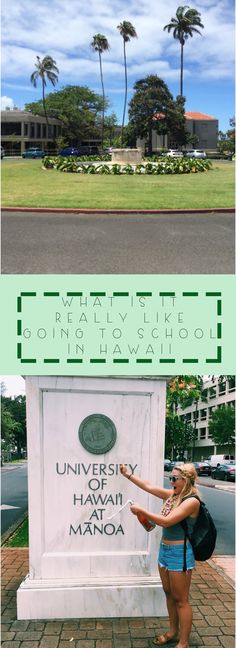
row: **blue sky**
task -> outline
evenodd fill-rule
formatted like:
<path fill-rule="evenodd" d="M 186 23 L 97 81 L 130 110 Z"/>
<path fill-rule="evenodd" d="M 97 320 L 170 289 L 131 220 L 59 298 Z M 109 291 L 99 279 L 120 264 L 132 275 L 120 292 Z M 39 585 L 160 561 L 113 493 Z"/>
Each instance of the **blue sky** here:
<path fill-rule="evenodd" d="M 60 72 L 57 90 L 67 84 L 87 85 L 96 92 L 101 93 L 98 56 L 90 50 L 89 44 L 96 33 L 103 33 L 109 41 L 110 51 L 103 55 L 103 67 L 105 92 L 110 101 L 109 113 L 116 112 L 119 124 L 122 119 L 124 92 L 123 43 L 116 26 L 125 19 L 135 26 L 138 36 L 127 44 L 129 100 L 133 94 L 133 83 L 149 74 L 156 74 L 166 82 L 174 97 L 179 93 L 180 61 L 180 47 L 171 34 L 163 31 L 163 27 L 175 14 L 179 3 L 174 0 L 159 0 L 153 3 L 149 0 L 92 0 L 71 0 L 67 3 L 63 0 L 39 0 L 35 3 L 31 0 L 3 0 L 2 39 L 2 108 L 16 106 L 23 109 L 25 103 L 41 98 L 40 84 L 35 90 L 29 81 L 37 56 L 51 55 L 55 59 Z M 205 26 L 201 37 L 197 34 L 186 42 L 184 49 L 184 91 L 187 111 L 199 111 L 218 118 L 220 130 L 225 131 L 229 128 L 229 120 L 234 114 L 234 0 L 200 0 L 189 5 L 200 12 L 202 21 Z M 52 91 L 54 87 L 48 86 L 47 91 Z"/>

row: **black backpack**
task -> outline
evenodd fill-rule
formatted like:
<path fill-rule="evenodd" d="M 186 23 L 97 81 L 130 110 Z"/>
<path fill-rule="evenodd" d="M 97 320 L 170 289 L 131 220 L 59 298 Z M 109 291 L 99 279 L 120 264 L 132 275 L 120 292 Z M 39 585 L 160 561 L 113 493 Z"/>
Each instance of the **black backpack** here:
<path fill-rule="evenodd" d="M 204 561 L 210 558 L 215 548 L 217 533 L 215 525 L 211 516 L 205 504 L 195 495 L 191 495 L 183 498 L 182 502 L 190 497 L 195 497 L 200 503 L 199 514 L 193 527 L 191 534 L 189 534 L 186 520 L 180 521 L 185 533 L 184 544 L 184 556 L 183 571 L 187 570 L 186 561 L 186 545 L 187 537 L 190 542 L 192 547 L 195 559 L 199 561 Z"/>

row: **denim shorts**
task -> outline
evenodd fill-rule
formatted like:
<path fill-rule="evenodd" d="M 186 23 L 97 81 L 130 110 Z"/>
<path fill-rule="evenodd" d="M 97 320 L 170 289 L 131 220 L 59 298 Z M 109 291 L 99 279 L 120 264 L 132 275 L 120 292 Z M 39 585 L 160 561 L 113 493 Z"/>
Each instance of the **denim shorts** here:
<path fill-rule="evenodd" d="M 164 567 L 170 571 L 176 571 L 180 572 L 183 571 L 184 553 L 184 544 L 167 544 L 161 543 L 158 558 L 158 563 L 160 567 Z M 187 543 L 186 548 L 186 558 L 187 570 L 192 570 L 195 566 L 195 560 L 192 548 L 190 543 Z"/>

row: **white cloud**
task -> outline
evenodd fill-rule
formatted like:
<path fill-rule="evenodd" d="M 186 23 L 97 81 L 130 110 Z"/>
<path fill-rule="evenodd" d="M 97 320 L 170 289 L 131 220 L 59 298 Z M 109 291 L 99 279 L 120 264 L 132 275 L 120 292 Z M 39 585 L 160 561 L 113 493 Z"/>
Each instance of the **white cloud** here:
<path fill-rule="evenodd" d="M 6 96 L 2 96 L 1 99 L 1 110 L 5 110 L 7 108 L 13 109 L 14 107 L 14 100 L 11 98 Z"/>
<path fill-rule="evenodd" d="M 99 72 L 97 58 L 89 46 L 94 34 L 100 32 L 106 35 L 111 47 L 110 52 L 103 55 L 104 75 L 123 78 L 123 44 L 116 25 L 125 19 L 131 21 L 138 33 L 138 39 L 132 39 L 127 45 L 127 57 L 129 68 L 129 75 L 137 76 L 141 74 L 155 73 L 167 80 L 175 80 L 179 73 L 180 48 L 178 43 L 162 28 L 176 13 L 176 0 L 161 0 L 157 3 L 153 3 L 149 0 L 130 0 L 128 5 L 122 0 L 90 0 L 89 4 L 81 0 L 73 0 L 69 3 L 59 0 L 38 0 L 37 4 L 29 0 L 12 0 L 5 8 L 3 20 L 3 64 L 5 59 L 5 74 L 8 79 L 19 78 L 27 80 L 32 72 L 37 53 L 40 57 L 50 53 L 55 59 L 60 71 L 60 83 L 89 83 L 91 78 L 95 79 Z M 205 26 L 202 37 L 197 35 L 187 41 L 185 47 L 185 76 L 191 68 L 191 74 L 205 78 L 217 77 L 216 68 L 220 69 L 220 78 L 230 78 L 234 75 L 233 58 L 233 8 L 231 0 L 221 0 L 213 5 L 212 0 L 199 0 L 196 8 L 201 12 L 202 21 Z"/>

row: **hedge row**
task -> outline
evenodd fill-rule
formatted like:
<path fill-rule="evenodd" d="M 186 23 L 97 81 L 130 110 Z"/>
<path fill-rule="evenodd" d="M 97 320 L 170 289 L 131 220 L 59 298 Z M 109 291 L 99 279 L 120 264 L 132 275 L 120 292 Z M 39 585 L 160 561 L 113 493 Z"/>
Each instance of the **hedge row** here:
<path fill-rule="evenodd" d="M 135 166 L 129 164 L 123 165 L 117 164 L 107 165 L 106 163 L 100 164 L 81 164 L 76 158 L 70 157 L 66 158 L 56 157 L 58 158 L 46 156 L 43 160 L 43 169 L 57 169 L 63 172 L 89 174 L 104 174 L 109 175 L 113 174 L 118 175 L 148 174 L 152 175 L 157 174 L 178 174 L 204 172 L 212 168 L 212 164 L 209 160 L 205 160 L 182 159 L 178 158 L 174 159 L 160 159 L 156 163 L 148 162 L 145 164 L 142 163 Z"/>

